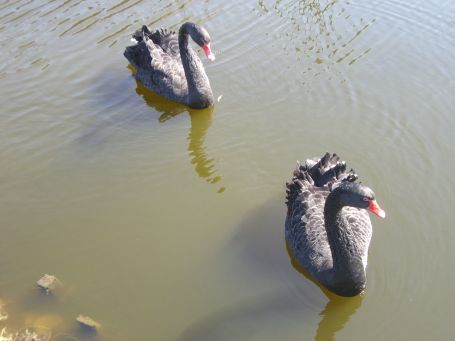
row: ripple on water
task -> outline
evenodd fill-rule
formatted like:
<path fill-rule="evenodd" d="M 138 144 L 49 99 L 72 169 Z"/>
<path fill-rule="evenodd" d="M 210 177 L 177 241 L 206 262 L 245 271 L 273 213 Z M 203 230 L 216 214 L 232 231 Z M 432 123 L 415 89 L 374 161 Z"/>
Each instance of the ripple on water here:
<path fill-rule="evenodd" d="M 364 46 L 371 30 L 370 26 L 375 23 L 375 16 L 364 17 L 353 16 L 351 4 L 346 2 L 330 1 L 260 1 L 258 15 L 267 17 L 274 26 L 269 25 L 270 29 L 266 33 L 282 51 L 284 55 L 295 58 L 295 62 L 299 64 L 298 71 L 301 75 L 300 79 L 304 82 L 323 75 L 331 74 L 336 76 L 340 69 L 337 64 L 353 64 L 370 52 L 371 48 Z M 343 79 L 342 73 L 337 76 Z"/>
<path fill-rule="evenodd" d="M 40 268 L 49 267 L 73 275 L 78 301 L 106 315 L 107 326 L 135 339 L 145 338 L 140 327 L 149 322 L 156 339 L 203 340 L 235 335 L 239 339 L 312 339 L 363 339 L 393 339 L 405 332 L 422 339 L 423 325 L 430 329 L 427 339 L 450 337 L 450 295 L 453 276 L 448 270 L 454 257 L 451 242 L 455 237 L 450 213 L 455 205 L 453 167 L 454 37 L 454 1 L 358 1 L 292 1 L 224 2 L 112 0 L 108 2 L 73 0 L 35 1 L 4 1 L 0 6 L 0 69 L 2 105 L 0 144 L 2 208 L 3 231 L 0 265 L 2 287 L 19 295 Z M 330 296 L 293 267 L 284 243 L 284 183 L 290 176 L 295 160 L 318 155 L 326 151 L 337 151 L 375 192 L 388 217 L 382 222 L 373 217 L 374 233 L 369 256 L 368 285 L 365 295 L 347 302 Z M 216 96 L 225 95 L 212 111 L 197 113 L 148 92 L 133 79 L 122 54 L 132 32 L 141 26 L 178 28 L 187 19 L 204 24 L 212 36 L 217 62 L 205 65 Z M 135 298 L 112 289 L 103 281 L 122 280 L 111 267 L 114 258 L 123 273 L 146 280 L 123 284 L 124 292 L 135 293 Z M 126 325 L 118 322 L 112 297 L 116 297 L 137 316 Z M 97 278 L 89 283 L 99 302 L 80 292 L 87 284 L 84 278 Z M 212 193 L 224 187 L 229 188 L 222 197 Z M 94 266 L 80 267 L 86 260 Z"/>

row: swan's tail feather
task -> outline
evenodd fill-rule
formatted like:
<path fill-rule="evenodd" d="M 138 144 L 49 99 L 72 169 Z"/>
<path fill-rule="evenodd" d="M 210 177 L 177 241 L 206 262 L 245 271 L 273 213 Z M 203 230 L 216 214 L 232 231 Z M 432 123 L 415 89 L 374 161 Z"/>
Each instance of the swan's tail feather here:
<path fill-rule="evenodd" d="M 135 47 L 137 46 L 129 46 L 125 48 L 124 54 L 125 58 L 129 61 L 132 66 L 137 67 L 136 62 L 135 64 L 135 59 L 136 51 L 135 53 L 136 48 Z"/>
<path fill-rule="evenodd" d="M 161 45 L 166 42 L 170 39 L 174 38 L 175 32 L 164 28 L 157 29 L 156 31 L 152 33 L 148 28 L 146 25 L 143 25 L 141 29 L 136 31 L 132 36 L 133 39 L 138 43 L 144 41 L 144 37 L 146 37 L 152 40 L 154 44 Z"/>
<path fill-rule="evenodd" d="M 129 62 L 133 66 L 137 69 L 139 68 L 143 68 L 147 69 L 150 65 L 151 61 L 151 55 L 149 49 L 153 49 L 155 47 L 154 42 L 152 38 L 153 35 L 145 24 L 141 29 L 136 31 L 132 36 L 136 43 L 135 45 L 129 46 L 124 50 L 124 55 Z"/>
<path fill-rule="evenodd" d="M 290 182 L 286 183 L 287 191 L 286 203 L 289 209 L 289 204 L 294 202 L 296 196 L 300 193 L 303 188 L 307 188 L 311 186 L 322 187 L 327 186 L 329 190 L 338 186 L 342 182 L 347 181 L 352 182 L 356 181 L 358 177 L 354 170 L 347 171 L 347 166 L 345 161 L 340 161 L 340 157 L 336 154 L 325 153 L 319 160 L 311 159 L 306 160 L 304 164 L 298 163 Z"/>
<path fill-rule="evenodd" d="M 135 41 L 139 43 L 140 42 L 144 40 L 144 35 L 150 36 L 151 32 L 149 30 L 146 25 L 143 25 L 141 29 L 136 31 L 132 36 L 132 37 Z"/>
<path fill-rule="evenodd" d="M 166 51 L 168 50 L 168 47 L 171 42 L 177 44 L 177 40 L 175 32 L 164 28 L 160 28 L 155 31 L 155 32 L 148 34 L 148 37 L 152 39 L 152 40 L 156 45 L 161 46 L 162 49 Z"/>
<path fill-rule="evenodd" d="M 125 52 L 124 50 L 124 55 L 131 65 L 137 69 L 141 65 L 142 65 L 148 61 L 143 61 L 149 53 L 144 53 L 146 50 L 144 44 L 139 44 L 147 38 L 150 32 L 146 25 L 143 25 L 141 29 L 136 31 L 132 36 L 132 40 L 136 42 L 136 44 L 131 46 L 126 47 Z"/>
<path fill-rule="evenodd" d="M 129 61 L 131 65 L 137 69 L 141 67 L 143 67 L 147 65 L 150 65 L 151 59 L 150 55 L 147 50 L 147 48 L 145 44 L 137 44 L 135 45 L 129 46 L 125 48 L 124 54 L 125 58 Z"/>

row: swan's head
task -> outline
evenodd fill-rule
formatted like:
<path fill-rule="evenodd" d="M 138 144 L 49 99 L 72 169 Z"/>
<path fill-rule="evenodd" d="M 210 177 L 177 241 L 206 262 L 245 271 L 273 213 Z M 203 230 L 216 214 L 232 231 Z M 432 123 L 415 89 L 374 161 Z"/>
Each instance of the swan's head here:
<path fill-rule="evenodd" d="M 354 182 L 346 182 L 341 183 L 335 190 L 338 192 L 339 198 L 343 205 L 366 209 L 373 213 L 381 218 L 385 218 L 386 214 L 384 210 L 382 210 L 376 201 L 374 192 L 368 187 Z"/>
<path fill-rule="evenodd" d="M 215 56 L 211 50 L 210 44 L 211 40 L 210 36 L 205 28 L 196 24 L 192 23 L 187 23 L 188 25 L 188 31 L 191 37 L 204 51 L 206 55 L 209 60 L 213 61 L 215 60 Z"/>

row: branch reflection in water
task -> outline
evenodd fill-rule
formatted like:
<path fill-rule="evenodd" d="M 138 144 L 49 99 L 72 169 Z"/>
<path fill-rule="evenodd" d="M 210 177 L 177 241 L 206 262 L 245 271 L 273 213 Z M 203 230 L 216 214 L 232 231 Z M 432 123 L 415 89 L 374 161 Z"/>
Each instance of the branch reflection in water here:
<path fill-rule="evenodd" d="M 305 66 L 298 67 L 306 74 L 317 76 L 324 72 L 330 77 L 337 76 L 344 80 L 344 75 L 335 73 L 340 71 L 336 65 L 342 63 L 351 66 L 371 51 L 371 43 L 367 40 L 369 34 L 364 34 L 376 20 L 374 13 L 361 13 L 367 17 L 353 15 L 355 11 L 355 6 L 349 2 L 334 0 L 300 0 L 296 1 L 288 0 L 258 0 L 259 15 L 275 16 L 279 17 L 280 26 L 272 27 L 268 33 L 278 42 L 281 42 L 281 47 L 285 53 L 297 56 L 299 62 L 302 58 Z M 302 80 L 307 83 L 308 75 Z M 358 40 L 362 40 L 361 45 Z"/>
<path fill-rule="evenodd" d="M 156 94 L 145 87 L 140 82 L 136 81 L 136 92 L 143 98 L 147 105 L 162 113 L 159 118 L 159 122 L 163 123 L 172 118 L 186 111 L 190 116 L 191 124 L 188 137 L 188 151 L 191 158 L 191 163 L 195 165 L 195 169 L 198 175 L 206 180 L 209 184 L 215 184 L 221 181 L 222 177 L 216 174 L 214 163 L 214 159 L 209 157 L 206 152 L 206 148 L 204 144 L 208 130 L 212 122 L 213 107 L 201 110 L 193 110 L 179 103 L 170 101 Z M 221 193 L 225 191 L 225 187 L 221 186 L 216 192 Z"/>

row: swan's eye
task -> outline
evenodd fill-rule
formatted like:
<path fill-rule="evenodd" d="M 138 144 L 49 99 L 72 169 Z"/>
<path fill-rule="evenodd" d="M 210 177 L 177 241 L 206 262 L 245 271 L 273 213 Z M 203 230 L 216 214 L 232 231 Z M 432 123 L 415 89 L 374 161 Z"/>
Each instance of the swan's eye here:
<path fill-rule="evenodd" d="M 363 197 L 363 199 L 362 197 L 363 201 L 367 201 L 371 200 L 367 197 Z"/>

